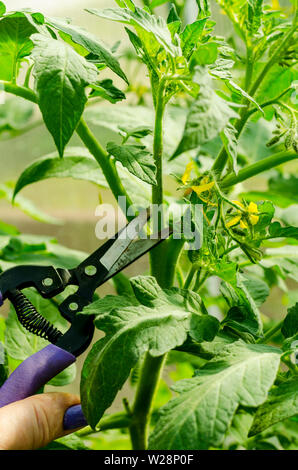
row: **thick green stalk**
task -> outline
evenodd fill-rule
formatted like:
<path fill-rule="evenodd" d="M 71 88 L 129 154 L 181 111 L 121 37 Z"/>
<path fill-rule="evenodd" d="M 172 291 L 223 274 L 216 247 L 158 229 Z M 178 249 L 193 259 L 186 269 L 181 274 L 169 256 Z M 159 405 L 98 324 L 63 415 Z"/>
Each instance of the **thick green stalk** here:
<path fill-rule="evenodd" d="M 128 207 L 133 204 L 125 189 L 122 184 L 116 169 L 108 154 L 95 137 L 87 125 L 82 117 L 76 130 L 77 133 L 85 145 L 96 160 L 101 168 L 105 177 L 114 196 L 116 200 L 120 196 L 126 197 Z"/>
<path fill-rule="evenodd" d="M 142 450 L 147 449 L 150 419 L 153 408 L 154 399 L 164 363 L 167 355 L 165 355 L 158 357 L 153 357 L 147 352 L 143 365 L 133 408 L 132 419 L 130 430 L 131 439 L 134 450 Z"/>
<path fill-rule="evenodd" d="M 162 227 L 162 220 L 163 216 L 162 212 L 163 196 L 162 162 L 163 148 L 163 118 L 165 106 L 164 101 L 164 82 L 161 81 L 156 103 L 155 116 L 154 141 L 153 144 L 153 155 L 156 168 L 156 176 L 157 184 L 152 186 L 152 197 L 153 211 L 157 211 L 157 208 L 160 207 L 160 211 L 158 213 L 158 217 L 154 217 L 155 225 L 153 228 L 154 232 L 159 231 Z M 150 252 L 151 275 L 155 276 L 161 286 L 163 282 L 164 264 L 164 256 L 166 241 L 165 241 Z"/>
<path fill-rule="evenodd" d="M 298 154 L 293 151 L 286 151 L 284 152 L 280 152 L 275 154 L 255 163 L 248 166 L 239 171 L 237 175 L 232 174 L 225 177 L 221 182 L 220 186 L 224 189 L 246 180 L 263 172 L 271 169 L 279 165 L 298 158 Z"/>
<path fill-rule="evenodd" d="M 145 356 L 136 394 L 132 412 L 132 424 L 130 428 L 130 432 L 133 449 L 138 450 L 146 449 L 148 438 L 150 422 L 154 398 L 158 388 L 159 381 L 166 355 L 158 357 L 153 357 L 147 352 Z M 157 185 L 152 187 L 152 204 L 162 207 L 163 199 L 162 165 L 163 145 L 163 118 L 165 105 L 164 102 L 164 83 L 163 79 L 160 83 L 156 102 L 155 115 L 155 125 L 154 134 L 153 155 L 157 171 L 156 175 Z M 163 287 L 164 277 L 164 267 L 165 265 L 164 254 L 167 250 L 167 241 L 163 241 L 160 245 L 150 252 L 151 274 L 156 278 L 158 283 Z M 154 232 L 162 228 L 162 213 L 159 213 L 158 220 L 155 220 Z M 153 210 L 158 209 L 155 206 Z"/>
<path fill-rule="evenodd" d="M 173 286 L 174 281 L 177 263 L 181 252 L 185 243 L 184 239 L 176 239 L 172 237 L 168 241 L 166 255 L 164 256 L 165 262 L 165 274 L 163 282 L 163 288 L 169 288 Z"/>
<path fill-rule="evenodd" d="M 5 92 L 10 93 L 23 98 L 34 103 L 38 103 L 38 98 L 35 92 L 32 90 L 26 87 L 19 86 L 10 82 L 2 81 L 0 81 L 0 87 L 4 87 L 3 88 Z"/>

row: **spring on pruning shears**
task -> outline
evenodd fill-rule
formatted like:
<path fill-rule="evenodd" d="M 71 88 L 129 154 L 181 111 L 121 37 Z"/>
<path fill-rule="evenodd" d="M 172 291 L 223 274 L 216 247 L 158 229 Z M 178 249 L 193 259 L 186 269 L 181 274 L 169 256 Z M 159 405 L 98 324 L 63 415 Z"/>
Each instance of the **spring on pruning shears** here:
<path fill-rule="evenodd" d="M 31 302 L 26 298 L 24 294 L 17 290 L 15 290 L 10 293 L 9 297 L 15 309 L 18 318 L 23 327 L 30 332 L 47 340 L 53 344 L 55 344 L 62 335 L 62 333 L 40 314 L 37 311 Z"/>

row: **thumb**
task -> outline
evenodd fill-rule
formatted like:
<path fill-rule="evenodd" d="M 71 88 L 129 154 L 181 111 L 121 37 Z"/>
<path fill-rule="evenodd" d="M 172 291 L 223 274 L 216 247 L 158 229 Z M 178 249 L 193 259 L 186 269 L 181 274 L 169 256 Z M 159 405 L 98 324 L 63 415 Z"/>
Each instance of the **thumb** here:
<path fill-rule="evenodd" d="M 66 393 L 46 393 L 39 395 L 33 396 L 6 406 L 0 409 L 0 449 L 13 450 L 31 450 L 40 448 L 45 446 L 50 442 L 73 431 L 65 431 L 63 428 L 63 418 L 66 411 L 69 407 L 80 403 L 79 397 Z"/>

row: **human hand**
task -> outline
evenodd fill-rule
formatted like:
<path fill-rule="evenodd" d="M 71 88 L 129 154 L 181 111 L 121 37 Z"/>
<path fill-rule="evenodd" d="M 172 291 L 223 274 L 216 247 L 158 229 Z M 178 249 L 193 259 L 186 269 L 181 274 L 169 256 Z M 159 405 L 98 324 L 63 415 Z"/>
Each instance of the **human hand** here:
<path fill-rule="evenodd" d="M 80 403 L 79 397 L 66 393 L 47 393 L 33 396 L 32 396 L 5 406 L 0 409 L 0 450 L 31 450 L 40 448 L 45 446 L 50 442 L 58 438 L 68 434 L 76 430 L 66 431 L 63 428 L 63 420 L 66 410 L 75 405 Z"/>

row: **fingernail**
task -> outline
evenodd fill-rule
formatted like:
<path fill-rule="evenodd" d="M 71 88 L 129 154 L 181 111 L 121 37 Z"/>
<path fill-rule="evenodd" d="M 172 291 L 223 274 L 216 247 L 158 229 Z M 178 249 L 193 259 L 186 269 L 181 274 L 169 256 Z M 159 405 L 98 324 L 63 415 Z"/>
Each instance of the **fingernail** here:
<path fill-rule="evenodd" d="M 67 410 L 64 416 L 63 425 L 64 429 L 66 430 L 70 430 L 86 426 L 88 424 L 82 411 L 81 405 L 74 405 Z"/>

